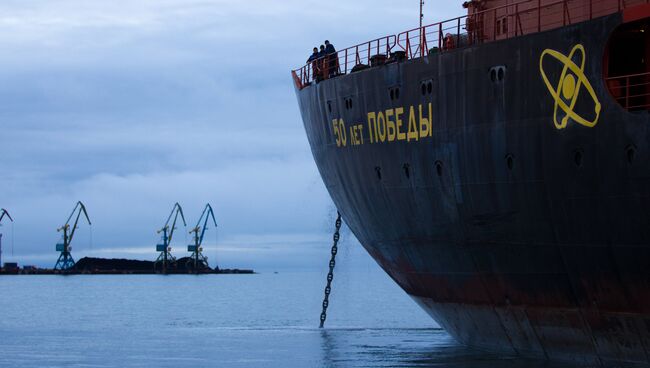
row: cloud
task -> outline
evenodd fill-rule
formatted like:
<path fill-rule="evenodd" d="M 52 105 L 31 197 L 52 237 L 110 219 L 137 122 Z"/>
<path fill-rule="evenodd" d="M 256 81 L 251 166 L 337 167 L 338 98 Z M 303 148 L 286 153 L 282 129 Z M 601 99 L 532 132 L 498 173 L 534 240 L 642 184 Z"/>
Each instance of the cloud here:
<path fill-rule="evenodd" d="M 93 250 L 83 244 L 89 242 L 90 233 L 86 227 L 79 230 L 80 252 L 128 253 L 127 249 L 154 249 L 156 233 L 176 200 L 182 203 L 190 222 L 195 221 L 206 201 L 214 206 L 219 224 L 219 238 L 234 249 L 265 253 L 263 249 L 275 249 L 286 256 L 290 251 L 273 239 L 299 236 L 286 244 L 296 249 L 331 231 L 332 205 L 313 162 L 297 106 L 289 71 L 303 63 L 313 46 L 329 37 L 339 48 L 412 27 L 417 23 L 417 6 L 387 0 L 331 1 L 326 3 L 310 0 L 265 1 L 205 0 L 156 0 L 93 2 L 78 0 L 48 1 L 10 0 L 0 3 L 0 147 L 0 206 L 8 208 L 17 220 L 14 227 L 16 258 L 55 259 L 56 228 L 61 225 L 77 200 L 85 201 L 93 221 Z M 255 247 L 237 248 L 236 242 L 253 236 Z M 461 13 L 459 7 L 440 6 L 439 12 L 454 10 L 449 16 Z"/>

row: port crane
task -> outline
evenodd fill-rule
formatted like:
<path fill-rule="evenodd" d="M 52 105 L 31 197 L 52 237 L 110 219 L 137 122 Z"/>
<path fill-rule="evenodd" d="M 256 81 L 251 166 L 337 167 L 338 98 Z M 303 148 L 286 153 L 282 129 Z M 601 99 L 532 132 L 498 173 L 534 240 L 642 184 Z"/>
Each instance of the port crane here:
<path fill-rule="evenodd" d="M 12 222 L 13 222 L 13 219 L 9 213 L 6 209 L 2 208 L 1 210 L 0 208 L 0 226 L 2 221 L 5 216 Z M 2 235 L 0 232 L 0 269 L 2 266 Z"/>
<path fill-rule="evenodd" d="M 217 225 L 216 220 L 211 205 L 207 203 L 196 225 L 189 233 L 193 235 L 194 244 L 190 244 L 187 248 L 188 252 L 193 252 L 190 258 L 187 262 L 187 268 L 192 267 L 193 271 L 197 274 L 200 270 L 209 268 L 207 257 L 202 254 L 203 249 L 201 245 L 206 231 L 209 219 L 211 218 L 216 229 Z"/>
<path fill-rule="evenodd" d="M 57 229 L 57 232 L 63 232 L 63 243 L 56 244 L 56 251 L 60 252 L 60 255 L 54 267 L 54 270 L 67 271 L 74 267 L 75 262 L 71 254 L 71 243 L 78 226 L 79 220 L 82 214 L 84 215 L 89 225 L 92 225 L 84 205 L 81 201 L 78 201 L 64 225 Z M 74 224 L 70 227 L 70 220 L 75 216 Z"/>
<path fill-rule="evenodd" d="M 184 217 L 182 209 L 178 202 L 175 204 L 163 228 L 157 231 L 158 234 L 162 233 L 162 243 L 156 245 L 156 251 L 160 253 L 154 264 L 154 272 L 160 263 L 162 272 L 165 274 L 167 273 L 168 264 L 172 264 L 176 261 L 175 257 L 171 254 L 171 246 L 170 246 L 176 226 L 177 220 L 180 214 L 184 226 L 187 226 Z M 173 221 L 171 225 L 169 224 L 172 218 L 173 216 Z"/>

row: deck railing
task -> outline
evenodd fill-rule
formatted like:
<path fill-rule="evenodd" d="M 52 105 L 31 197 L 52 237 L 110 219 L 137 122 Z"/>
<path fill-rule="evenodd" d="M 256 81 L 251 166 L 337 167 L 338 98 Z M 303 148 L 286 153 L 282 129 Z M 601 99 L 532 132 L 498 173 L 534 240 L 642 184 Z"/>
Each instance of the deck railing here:
<path fill-rule="evenodd" d="M 356 65 L 367 65 L 374 55 L 388 55 L 394 47 L 396 43 L 396 35 L 390 35 L 344 49 L 336 52 L 336 54 L 325 56 L 308 63 L 300 69 L 294 71 L 294 78 L 297 78 L 301 83 L 306 84 L 313 80 L 318 80 L 327 79 L 336 75 L 345 74 L 351 72 Z"/>
<path fill-rule="evenodd" d="M 607 87 L 612 95 L 622 107 L 630 111 L 639 110 L 647 110 L 650 106 L 650 73 L 642 73 L 638 74 L 635 74 L 611 77 L 606 79 Z"/>
<path fill-rule="evenodd" d="M 413 29 L 394 35 L 386 36 L 347 48 L 309 63 L 298 69 L 291 71 L 297 87 L 301 89 L 315 81 L 319 81 L 384 63 L 422 57 L 433 53 L 444 52 L 473 45 L 501 40 L 561 27 L 618 12 L 630 7 L 650 2 L 650 0 L 525 0 Z"/>
<path fill-rule="evenodd" d="M 405 51 L 408 58 L 416 58 L 434 52 L 448 51 L 462 47 L 511 38 L 552 29 L 595 18 L 620 11 L 634 3 L 634 5 L 647 2 L 647 0 L 550 0 L 525 0 L 459 17 L 403 32 L 397 36 L 397 44 Z"/>

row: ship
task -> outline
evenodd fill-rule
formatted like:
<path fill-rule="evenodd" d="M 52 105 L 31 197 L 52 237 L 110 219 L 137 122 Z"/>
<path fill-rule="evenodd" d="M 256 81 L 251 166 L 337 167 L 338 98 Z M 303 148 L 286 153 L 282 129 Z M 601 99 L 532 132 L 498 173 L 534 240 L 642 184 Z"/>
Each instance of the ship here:
<path fill-rule="evenodd" d="M 458 342 L 475 348 L 528 357 L 577 362 L 597 366 L 617 365 L 650 366 L 650 13 L 647 0 L 473 0 L 458 6 L 462 16 L 379 38 L 327 54 L 290 72 L 314 161 L 331 198 L 356 238 L 386 273 Z"/>

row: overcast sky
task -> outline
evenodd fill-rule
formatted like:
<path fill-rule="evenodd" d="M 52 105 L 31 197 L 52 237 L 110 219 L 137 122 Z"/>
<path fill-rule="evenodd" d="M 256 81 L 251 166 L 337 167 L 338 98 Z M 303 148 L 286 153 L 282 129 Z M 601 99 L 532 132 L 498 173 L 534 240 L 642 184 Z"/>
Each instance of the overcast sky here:
<path fill-rule="evenodd" d="M 0 9 L 0 206 L 10 211 L 16 222 L 3 224 L 3 260 L 52 266 L 56 259 L 57 227 L 62 225 L 78 199 L 85 203 L 94 226 L 80 228 L 73 244 L 73 256 L 121 256 L 153 260 L 159 230 L 176 200 L 182 205 L 189 224 L 195 224 L 206 202 L 212 203 L 220 227 L 206 235 L 206 249 L 213 260 L 218 254 L 221 266 L 298 265 L 322 252 L 327 257 L 334 209 L 315 167 L 302 125 L 289 72 L 308 58 L 311 48 L 327 38 L 340 48 L 417 26 L 418 1 L 371 0 L 277 0 L 131 0 L 127 1 L 51 0 L 3 0 Z M 463 14 L 460 1 L 439 5 L 427 1 L 427 23 Z M 176 256 L 185 256 L 185 229 L 181 227 L 174 245 Z"/>

